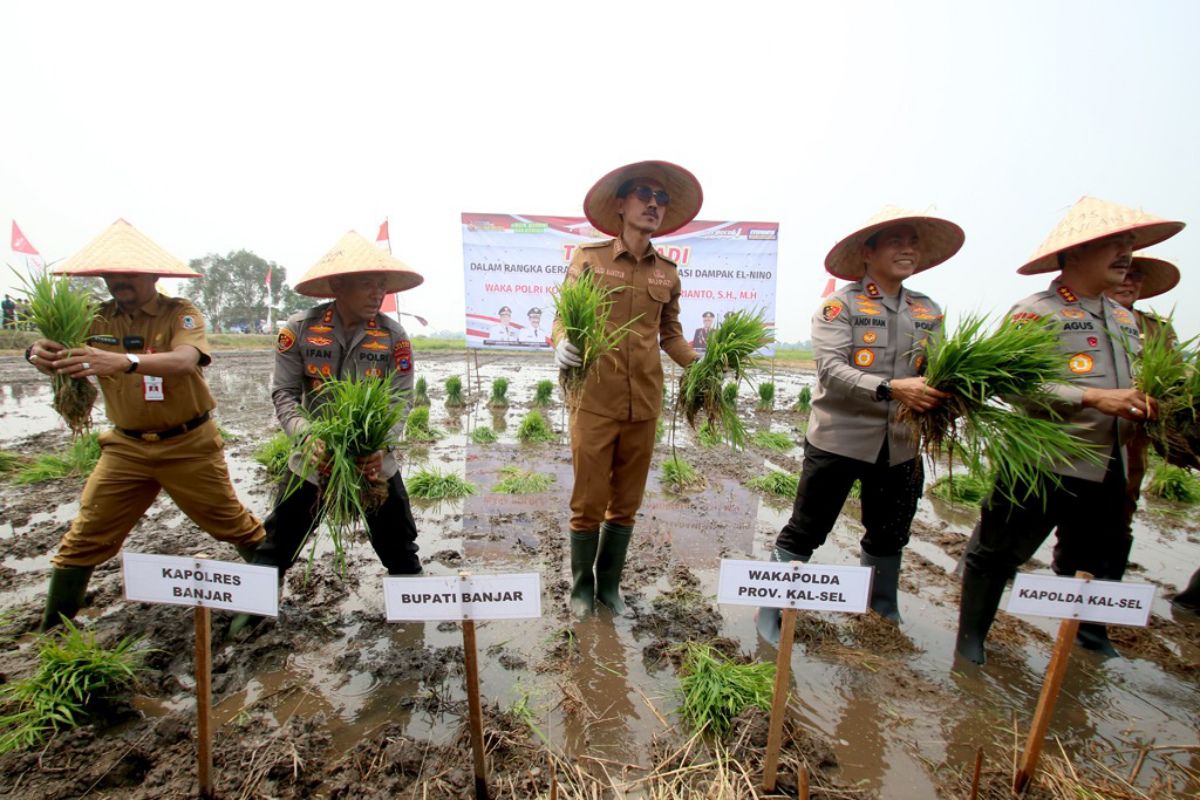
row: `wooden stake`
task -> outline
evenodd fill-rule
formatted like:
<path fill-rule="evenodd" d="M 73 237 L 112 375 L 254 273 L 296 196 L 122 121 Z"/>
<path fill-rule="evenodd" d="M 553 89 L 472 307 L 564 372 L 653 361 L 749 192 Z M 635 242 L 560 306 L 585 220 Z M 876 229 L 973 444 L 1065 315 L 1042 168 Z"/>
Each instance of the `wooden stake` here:
<path fill-rule="evenodd" d="M 211 611 L 206 607 L 195 607 L 194 612 L 195 634 L 195 665 L 198 742 L 198 770 L 199 796 L 207 800 L 213 797 L 211 737 L 211 710 L 212 706 L 211 683 Z"/>
<path fill-rule="evenodd" d="M 475 629 L 474 620 L 466 619 L 462 622 L 467 689 L 468 695 L 470 736 L 474 760 L 475 797 L 479 800 L 488 800 L 487 777 L 483 739 Z"/>
<path fill-rule="evenodd" d="M 797 612 L 795 608 L 784 608 L 781 614 L 781 627 L 776 664 L 776 673 L 773 692 L 773 698 L 766 755 L 764 762 L 763 787 L 765 791 L 773 792 L 776 787 L 778 760 L 781 744 L 783 722 L 786 710 L 789 681 L 790 663 Z"/>
<path fill-rule="evenodd" d="M 1052 655 L 1043 684 L 1032 724 L 1019 767 L 1014 778 L 1013 788 L 1015 792 L 1022 793 L 1034 775 L 1044 740 L 1065 675 L 1071 652 L 1080 624 L 1079 619 L 1064 619 L 1060 625 Z M 1075 577 L 1090 580 L 1094 577 L 1085 572 L 1077 572 Z"/>
<path fill-rule="evenodd" d="M 799 778 L 799 783 L 798 796 L 799 800 L 809 800 L 810 796 L 809 777 L 807 766 L 801 766 Z"/>
<path fill-rule="evenodd" d="M 983 748 L 979 747 L 976 754 L 969 800 L 977 800 L 980 781 L 983 758 Z"/>

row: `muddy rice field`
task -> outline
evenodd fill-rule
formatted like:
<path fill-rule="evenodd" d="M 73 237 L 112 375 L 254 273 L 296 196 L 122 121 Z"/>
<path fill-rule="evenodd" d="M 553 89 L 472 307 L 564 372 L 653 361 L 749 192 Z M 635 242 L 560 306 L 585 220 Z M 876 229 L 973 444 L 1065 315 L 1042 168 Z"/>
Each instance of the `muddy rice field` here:
<path fill-rule="evenodd" d="M 573 623 L 567 612 L 569 453 L 566 443 L 521 446 L 514 435 L 539 380 L 555 377 L 549 358 L 490 355 L 472 370 L 468 409 L 448 413 L 441 382 L 450 375 L 468 376 L 465 354 L 418 354 L 418 373 L 429 380 L 432 421 L 446 436 L 422 449 L 402 447 L 405 475 L 429 465 L 456 472 L 478 485 L 476 496 L 414 507 L 425 574 L 541 572 L 543 618 L 477 625 L 492 796 L 560 797 L 750 797 L 758 783 L 767 733 L 763 714 L 745 713 L 722 746 L 692 738 L 678 714 L 677 644 L 701 640 L 752 659 L 773 660 L 776 653 L 757 639 L 751 607 L 716 605 L 717 566 L 722 557 L 765 559 L 791 505 L 744 485 L 769 466 L 799 471 L 805 416 L 787 410 L 814 374 L 798 368 L 778 371 L 776 412 L 755 413 L 749 388 L 740 397 L 749 427 L 791 433 L 798 445 L 789 453 L 699 447 L 681 424 L 675 445 L 706 479 L 706 487 L 679 496 L 662 490 L 657 465 L 671 453 L 666 438 L 659 444 L 625 573 L 626 614 Z M 242 642 L 225 637 L 229 615 L 214 613 L 215 780 L 219 798 L 445 798 L 470 796 L 472 783 L 461 631 L 457 623 L 399 624 L 384 621 L 381 565 L 364 539 L 351 551 L 348 575 L 339 578 L 327 551 L 289 573 L 278 616 Z M 1015 753 L 1028 729 L 1058 623 L 1001 612 L 990 638 L 988 666 L 969 670 L 953 661 L 959 590 L 954 570 L 978 511 L 923 498 L 901 576 L 903 624 L 897 630 L 873 616 L 801 614 L 792 658 L 792 689 L 778 791 L 793 797 L 801 764 L 811 772 L 813 798 L 963 798 L 979 747 L 985 752 L 981 798 L 1008 798 Z M 1113 633 L 1123 658 L 1106 660 L 1076 647 L 1044 751 L 1047 771 L 1026 797 L 1195 797 L 1200 795 L 1200 624 L 1174 618 L 1168 600 L 1200 562 L 1200 513 L 1153 500 L 1140 511 L 1128 579 L 1158 586 L 1150 627 Z M 59 733 L 41 747 L 0 756 L 0 798 L 168 798 L 196 796 L 192 612 L 186 608 L 126 602 L 117 558 L 96 570 L 80 619 L 108 643 L 139 634 L 152 649 L 144 677 L 130 702 L 102 722 Z M 0 681 L 29 675 L 50 560 L 77 507 L 82 478 L 23 486 L 0 483 L 0 604 L 12 621 L 0 655 Z M 208 371 L 235 485 L 244 502 L 260 517 L 269 511 L 273 487 L 252 452 L 276 432 L 268 388 L 272 353 L 219 353 Z M 0 448 L 25 453 L 60 451 L 70 438 L 49 407 L 48 383 L 16 358 L 8 357 L 0 395 Z M 233 549 L 209 539 L 163 495 L 127 539 L 129 551 L 236 559 Z M 859 508 L 852 499 L 815 562 L 858 564 Z M 500 468 L 513 463 L 554 475 L 552 491 L 521 496 L 493 494 Z M 510 379 L 510 408 L 498 414 L 485 407 L 489 382 L 498 375 Z M 498 429 L 499 443 L 476 446 L 467 435 L 476 424 Z M 1063 782 L 1100 788 L 1093 794 L 1056 793 Z M 562 434 L 566 419 L 558 397 L 549 419 Z M 1050 541 L 1027 568 L 1047 571 Z"/>

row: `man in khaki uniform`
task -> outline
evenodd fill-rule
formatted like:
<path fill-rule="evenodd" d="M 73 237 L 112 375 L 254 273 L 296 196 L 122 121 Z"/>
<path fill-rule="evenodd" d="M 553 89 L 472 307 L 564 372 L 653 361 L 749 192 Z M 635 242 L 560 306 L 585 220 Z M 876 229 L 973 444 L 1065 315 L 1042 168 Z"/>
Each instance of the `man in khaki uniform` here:
<path fill-rule="evenodd" d="M 960 227 L 946 220 L 889 206 L 835 246 L 825 259 L 827 272 L 850 283 L 823 300 L 811 323 L 817 379 L 800 480 L 792 514 L 777 538 L 772 560 L 807 562 L 832 530 L 855 480 L 861 481 L 863 534 L 859 563 L 874 568 L 870 607 L 895 623 L 901 621 L 897 598 L 901 558 L 925 478 L 912 426 L 895 418 L 902 405 L 919 414 L 939 404 L 946 395 L 925 385 L 922 375 L 924 342 L 944 325 L 941 309 L 928 297 L 903 285 L 909 276 L 942 263 L 959 251 L 965 238 Z M 768 642 L 779 643 L 780 610 L 761 607 L 757 619 L 759 632 Z"/>
<path fill-rule="evenodd" d="M 679 319 L 680 281 L 675 263 L 656 252 L 649 238 L 678 230 L 694 219 L 702 204 L 702 189 L 692 173 L 669 162 L 647 161 L 624 166 L 599 179 L 584 199 L 585 214 L 594 227 L 615 238 L 577 247 L 564 282 L 588 273 L 616 293 L 608 324 L 614 328 L 632 322 L 632 327 L 615 352 L 599 361 L 587 378 L 578 407 L 571 409 L 571 444 L 574 474 L 570 527 L 572 583 L 570 606 L 579 618 L 592 613 L 597 600 L 619 615 L 625 608 L 618 588 L 636 515 L 642 501 L 664 392 L 660 349 L 682 367 L 698 358 L 683 334 Z M 581 364 L 579 354 L 555 320 L 556 363 L 562 370 Z"/>
<path fill-rule="evenodd" d="M 1140 351 L 1139 331 L 1131 313 L 1104 294 L 1122 283 L 1131 266 L 1133 250 L 1170 238 L 1185 226 L 1101 200 L 1084 196 L 1067 214 L 1019 274 L 1062 273 L 1049 287 L 1018 302 L 1008 313 L 1015 320 L 1055 319 L 1067 382 L 1046 387 L 1057 397 L 1056 413 L 1073 434 L 1095 446 L 1101 462 L 1080 459 L 1050 466 L 1059 483 L 1042 487 L 1048 499 L 1015 504 L 1006 497 L 1031 497 L 1031 486 L 1018 485 L 990 493 L 966 552 L 956 652 L 978 665 L 985 662 L 984 644 L 1007 580 L 1030 558 L 1053 529 L 1057 536 L 1055 571 L 1066 576 L 1083 569 L 1098 578 L 1118 578 L 1112 557 L 1125 540 L 1127 465 L 1123 447 L 1133 438 L 1136 427 L 1154 413 L 1153 400 L 1132 387 L 1131 354 Z M 1116 656 L 1103 625 L 1083 623 L 1077 639 L 1085 647 Z M 1045 415 L 1041 409 L 1030 409 L 1030 414 Z"/>
<path fill-rule="evenodd" d="M 123 220 L 119 220 L 84 249 L 55 270 L 56 274 L 103 277 L 113 298 L 102 305 L 86 346 L 69 349 L 49 340 L 39 339 L 27 353 L 27 359 L 45 374 L 59 373 L 77 379 L 97 378 L 113 428 L 100 434 L 101 458 L 85 484 L 78 513 L 55 555 L 42 631 L 58 624 L 61 615 L 71 619 L 82 603 L 93 568 L 117 554 L 129 532 L 163 488 L 190 519 L 215 538 L 233 544 L 244 557 L 264 537 L 263 525 L 240 503 L 231 484 L 216 423 L 209 416 L 215 404 L 200 370 L 210 362 L 202 315 L 189 301 L 156 292 L 157 277 L 190 278 L 199 276 Z"/>

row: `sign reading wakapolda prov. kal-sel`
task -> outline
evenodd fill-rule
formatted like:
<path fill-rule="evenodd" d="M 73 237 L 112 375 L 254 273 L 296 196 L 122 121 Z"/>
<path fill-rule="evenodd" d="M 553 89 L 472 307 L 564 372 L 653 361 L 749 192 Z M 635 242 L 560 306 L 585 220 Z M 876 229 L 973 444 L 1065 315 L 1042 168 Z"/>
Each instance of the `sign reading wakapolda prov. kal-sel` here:
<path fill-rule="evenodd" d="M 718 603 L 829 612 L 865 613 L 869 599 L 873 575 L 870 567 L 723 559 L 719 567 Z"/>
<path fill-rule="evenodd" d="M 605 238 L 583 218 L 502 214 L 462 213 L 465 286 L 467 347 L 489 349 L 549 349 L 553 318 L 552 290 L 562 282 L 576 248 L 582 243 Z M 653 240 L 656 248 L 678 265 L 682 285 L 680 320 L 684 334 L 695 347 L 702 347 L 708 330 L 720 322 L 724 315 L 735 310 L 762 311 L 769 326 L 774 326 L 779 223 L 696 220 L 673 234 Z"/>

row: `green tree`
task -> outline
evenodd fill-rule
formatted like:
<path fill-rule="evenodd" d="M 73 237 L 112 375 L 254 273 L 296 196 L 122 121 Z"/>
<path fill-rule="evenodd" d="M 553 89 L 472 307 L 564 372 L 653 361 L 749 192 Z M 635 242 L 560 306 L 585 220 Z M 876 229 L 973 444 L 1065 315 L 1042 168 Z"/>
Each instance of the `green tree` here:
<path fill-rule="evenodd" d="M 215 331 L 238 329 L 257 331 L 260 322 L 267 319 L 268 294 L 266 282 L 269 272 L 276 319 L 285 318 L 289 310 L 282 307 L 294 303 L 295 293 L 285 286 L 286 269 L 247 250 L 238 250 L 223 256 L 212 254 L 191 261 L 189 266 L 203 276 L 190 282 L 184 292 L 204 313 L 211 329 Z"/>

